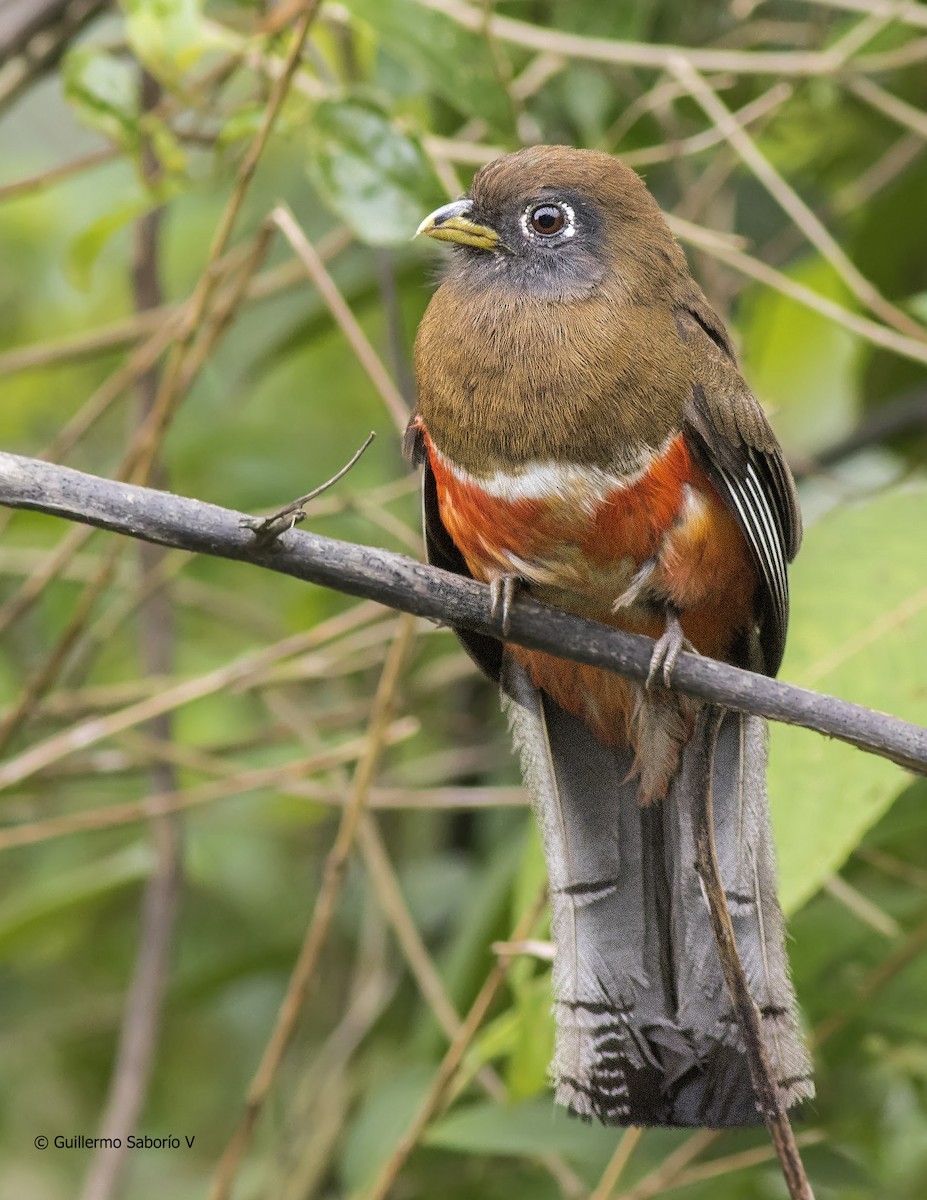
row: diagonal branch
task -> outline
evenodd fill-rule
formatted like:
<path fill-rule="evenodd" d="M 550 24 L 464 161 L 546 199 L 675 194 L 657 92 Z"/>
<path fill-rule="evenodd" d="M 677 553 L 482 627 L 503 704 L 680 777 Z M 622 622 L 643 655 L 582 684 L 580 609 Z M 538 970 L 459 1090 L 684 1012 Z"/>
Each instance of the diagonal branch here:
<path fill-rule="evenodd" d="M 491 615 L 488 586 L 372 547 L 336 541 L 300 530 L 288 531 L 269 547 L 256 546 L 246 515 L 203 502 L 102 478 L 17 455 L 0 453 L 0 504 L 46 512 L 163 545 L 246 562 L 384 604 L 412 614 L 497 637 L 501 634 L 499 619 Z M 808 728 L 885 757 L 910 770 L 927 774 L 927 730 L 901 719 L 696 655 L 682 654 L 673 673 L 675 690 L 733 709 Z M 530 598 L 523 598 L 512 608 L 508 641 L 603 668 L 641 682 L 646 681 L 653 644 L 650 639 L 567 614 Z M 0 768 L 0 787 L 9 787 L 43 768 L 46 754 L 42 741 Z"/>

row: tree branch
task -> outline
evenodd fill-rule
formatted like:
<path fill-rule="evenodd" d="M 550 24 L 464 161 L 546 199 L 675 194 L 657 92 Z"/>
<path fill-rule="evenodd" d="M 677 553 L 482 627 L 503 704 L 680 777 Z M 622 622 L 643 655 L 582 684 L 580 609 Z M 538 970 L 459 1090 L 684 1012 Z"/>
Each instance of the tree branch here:
<path fill-rule="evenodd" d="M 155 543 L 249 563 L 380 603 L 418 616 L 498 637 L 501 632 L 499 620 L 491 616 L 488 586 L 382 550 L 324 538 L 306 531 L 290 530 L 269 546 L 257 545 L 246 515 L 203 502 L 103 478 L 21 456 L 0 452 L 0 504 L 47 513 Z M 907 769 L 927 775 L 927 730 L 901 719 L 696 655 L 682 654 L 673 673 L 673 687 L 680 692 L 737 710 L 808 728 L 886 758 Z M 509 641 L 603 668 L 640 682 L 646 681 L 653 644 L 651 639 L 573 616 L 527 597 L 520 597 L 510 615 Z"/>

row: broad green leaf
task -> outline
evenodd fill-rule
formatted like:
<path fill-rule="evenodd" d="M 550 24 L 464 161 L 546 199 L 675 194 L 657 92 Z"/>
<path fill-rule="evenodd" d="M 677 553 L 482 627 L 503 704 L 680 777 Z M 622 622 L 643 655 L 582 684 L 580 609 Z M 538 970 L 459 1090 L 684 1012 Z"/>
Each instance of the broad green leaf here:
<path fill-rule="evenodd" d="M 417 73 L 424 76 L 431 88 L 465 118 L 482 117 L 500 132 L 507 133 L 514 129 L 514 112 L 494 55 L 487 52 L 486 38 L 469 31 L 441 13 L 425 8 L 412 0 L 348 0 L 348 9 L 370 25 L 393 56 Z"/>
<path fill-rule="evenodd" d="M 927 585 L 924 572 L 924 530 L 927 526 L 927 487 L 920 483 L 833 511 L 809 529 L 792 573 L 793 612 L 782 677 L 797 684 L 836 695 L 922 724 L 927 723 Z M 770 787 L 780 866 L 781 894 L 785 910 L 797 909 L 836 871 L 906 784 L 906 773 L 886 760 L 804 730 L 776 724 L 771 739 Z"/>
<path fill-rule="evenodd" d="M 23 939 L 35 940 L 39 931 L 45 925 L 65 921 L 84 906 L 103 900 L 116 891 L 147 877 L 150 871 L 152 859 L 150 847 L 143 843 L 135 843 L 107 857 L 52 876 L 40 875 L 31 883 L 6 899 L 0 907 L 0 959 L 6 958 L 17 950 Z"/>
<path fill-rule="evenodd" d="M 841 326 L 777 292 L 764 289 L 745 306 L 747 317 L 740 325 L 744 351 L 744 374 L 760 400 L 772 412 L 777 431 L 787 446 L 802 446 L 806 453 L 832 441 L 852 425 L 858 410 L 862 341 Z M 789 276 L 823 296 L 849 306 L 847 290 L 825 260 L 815 257 L 789 269 Z"/>
<path fill-rule="evenodd" d="M 62 69 L 65 96 L 74 107 L 81 121 L 129 151 L 135 151 L 139 141 L 139 105 L 137 69 L 130 63 L 95 47 L 79 45 L 66 54 Z"/>
<path fill-rule="evenodd" d="M 79 234 L 70 247 L 65 268 L 68 279 L 76 289 L 83 291 L 89 291 L 93 268 L 100 254 L 111 237 L 126 225 L 142 216 L 155 205 L 150 195 L 137 195 L 122 202 L 101 216 Z"/>
<path fill-rule="evenodd" d="M 416 1111 L 427 1092 L 433 1076 L 433 1069 L 423 1064 L 417 1064 L 397 1073 L 368 1095 L 353 1122 L 343 1146 L 340 1165 L 344 1193 L 353 1195 L 369 1184 L 378 1169 L 394 1149 L 398 1140 L 408 1127 Z"/>
<path fill-rule="evenodd" d="M 407 242 L 425 215 L 443 199 L 442 189 L 419 143 L 372 103 L 359 98 L 336 101 L 323 101 L 317 108 L 311 123 L 309 173 L 317 190 L 335 212 L 366 242 L 377 246 Z"/>
<path fill-rule="evenodd" d="M 514 1042 L 508 1060 L 506 1079 L 510 1096 L 516 1100 L 533 1097 L 547 1090 L 549 1065 L 553 1056 L 554 1044 L 554 1021 L 552 1011 L 552 987 L 549 969 L 532 978 L 529 984 L 521 988 L 516 998 L 515 1011 L 516 1018 Z"/>
<path fill-rule="evenodd" d="M 510 1155 L 560 1154 L 580 1162 L 608 1158 L 622 1133 L 599 1125 L 583 1124 L 553 1104 L 549 1097 L 510 1106 L 484 1102 L 457 1109 L 430 1127 L 423 1140 L 427 1145 L 464 1154 Z"/>

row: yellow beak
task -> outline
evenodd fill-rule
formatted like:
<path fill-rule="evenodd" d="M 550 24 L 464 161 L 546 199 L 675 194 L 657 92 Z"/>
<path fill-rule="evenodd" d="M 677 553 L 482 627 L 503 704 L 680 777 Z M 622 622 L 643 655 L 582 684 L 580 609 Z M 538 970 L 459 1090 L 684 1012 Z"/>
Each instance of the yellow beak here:
<path fill-rule="evenodd" d="M 498 249 L 500 239 L 498 233 L 490 227 L 479 224 L 469 219 L 468 215 L 472 210 L 472 200 L 459 200 L 444 206 L 431 213 L 418 227 L 415 236 L 425 235 L 440 241 L 447 241 L 490 251 Z"/>

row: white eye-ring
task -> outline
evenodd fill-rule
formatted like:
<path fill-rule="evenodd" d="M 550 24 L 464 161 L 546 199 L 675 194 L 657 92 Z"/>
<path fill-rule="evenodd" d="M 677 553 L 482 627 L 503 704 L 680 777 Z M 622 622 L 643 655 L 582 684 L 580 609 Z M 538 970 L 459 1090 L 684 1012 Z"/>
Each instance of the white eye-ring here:
<path fill-rule="evenodd" d="M 564 201 L 530 204 L 521 216 L 521 224 L 526 237 L 544 239 L 558 237 L 558 239 L 572 237 L 576 230 L 574 209 L 565 202 Z"/>

